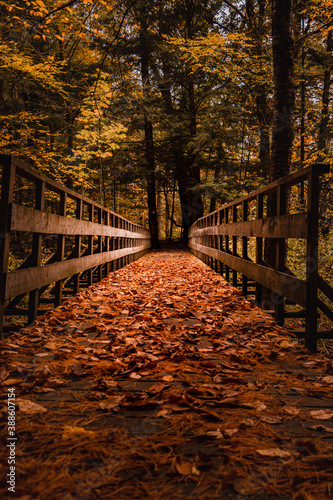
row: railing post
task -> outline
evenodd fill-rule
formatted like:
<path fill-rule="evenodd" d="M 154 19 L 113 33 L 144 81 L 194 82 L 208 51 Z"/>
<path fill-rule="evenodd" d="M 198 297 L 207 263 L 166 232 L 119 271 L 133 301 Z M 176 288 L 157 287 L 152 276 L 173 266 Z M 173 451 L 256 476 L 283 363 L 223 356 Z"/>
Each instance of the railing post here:
<path fill-rule="evenodd" d="M 232 236 L 232 254 L 233 256 L 237 256 L 237 236 Z M 237 206 L 235 203 L 232 208 L 232 222 L 235 223 L 237 222 Z M 238 282 L 238 275 L 236 270 L 233 270 L 232 274 L 233 276 L 233 286 L 237 288 Z"/>
<path fill-rule="evenodd" d="M 15 179 L 15 167 L 10 156 L 1 156 L 1 162 L 3 166 L 2 181 L 2 185 L 0 205 L 1 216 L 0 221 L 0 263 L 1 267 L 0 272 L 0 332 L 2 337 L 3 331 L 3 325 L 4 321 L 6 284 L 6 279 L 8 267 L 9 252 L 10 246 L 10 219 L 11 205 L 13 201 L 13 195 Z"/>
<path fill-rule="evenodd" d="M 110 250 L 110 238 L 111 237 L 107 236 L 105 238 L 105 252 L 107 252 L 107 254 Z M 109 227 L 110 219 L 110 214 L 107 210 L 105 213 L 105 225 Z M 108 275 L 110 271 L 110 262 L 108 261 L 105 265 L 105 271 L 106 275 Z"/>
<path fill-rule="evenodd" d="M 75 238 L 75 243 L 74 256 L 75 258 L 79 258 L 81 254 L 81 245 L 82 239 L 81 235 L 76 235 Z M 73 276 L 73 290 L 74 294 L 79 292 L 80 286 L 80 273 L 77 274 Z M 82 218 L 82 199 L 78 198 L 76 201 L 76 219 L 81 220 Z"/>
<path fill-rule="evenodd" d="M 263 264 L 263 237 L 256 237 L 256 264 Z M 257 219 L 263 219 L 263 194 L 258 194 L 256 199 L 257 203 L 256 216 Z M 257 305 L 261 308 L 262 302 L 262 284 L 256 283 L 255 300 Z"/>
<path fill-rule="evenodd" d="M 64 260 L 65 248 L 65 235 L 61 234 L 58 237 L 57 259 L 58 263 Z M 62 298 L 63 280 L 56 281 L 55 292 L 55 306 L 59 306 L 62 302 Z M 67 193 L 64 191 L 60 193 L 60 198 L 59 215 L 66 216 L 67 202 Z"/>
<path fill-rule="evenodd" d="M 229 235 L 225 235 L 225 251 L 226 253 L 230 253 L 229 242 Z M 230 274 L 230 270 L 229 266 L 226 265 L 225 268 L 225 280 L 229 282 L 230 277 L 229 272 Z M 229 222 L 229 211 L 227 207 L 224 211 L 225 217 L 224 216 L 225 222 L 227 225 Z"/>
<path fill-rule="evenodd" d="M 242 258 L 245 260 L 249 259 L 248 258 L 248 237 L 243 235 L 242 240 Z M 243 200 L 242 205 L 242 215 L 243 221 L 247 221 L 248 219 L 248 204 L 247 200 Z M 242 277 L 242 292 L 244 296 L 247 296 L 247 288 L 248 280 L 247 276 L 243 274 Z"/>
<path fill-rule="evenodd" d="M 287 208 L 287 190 L 285 184 L 280 184 L 277 189 L 277 216 L 281 216 L 286 214 Z M 276 240 L 276 269 L 279 271 L 283 271 L 285 266 L 285 258 L 286 248 L 285 239 L 280 238 Z M 285 300 L 283 296 L 275 292 L 274 297 L 275 319 L 279 325 L 283 326 L 284 322 L 284 310 Z"/>
<path fill-rule="evenodd" d="M 319 172 L 314 165 L 308 177 L 308 204 L 307 208 L 308 216 L 308 229 L 307 248 L 306 271 L 306 308 L 305 341 L 306 347 L 314 353 L 317 349 L 317 301 L 318 279 L 318 228 L 319 196 L 320 189 L 319 182 Z"/>
<path fill-rule="evenodd" d="M 98 236 L 97 253 L 101 253 L 102 251 L 102 236 Z M 102 278 L 102 265 L 98 265 L 97 268 L 97 281 L 100 281 Z M 98 224 L 102 224 L 102 212 L 101 208 L 99 208 L 97 209 L 98 217 Z"/>
<path fill-rule="evenodd" d="M 41 262 L 42 240 L 42 234 L 38 233 L 33 234 L 32 250 L 31 259 L 32 257 L 31 266 L 35 267 L 40 266 Z M 33 322 L 37 317 L 38 313 L 39 297 L 39 289 L 36 289 L 29 292 L 28 320 L 29 324 Z M 35 209 L 43 211 L 44 210 L 45 194 L 45 182 L 40 180 L 36 180 L 35 199 Z"/>
<path fill-rule="evenodd" d="M 93 254 L 93 237 L 92 235 L 88 235 L 88 245 L 87 252 L 88 256 Z M 94 208 L 93 204 L 89 204 L 88 207 L 88 220 L 93 223 L 94 212 Z M 91 267 L 87 272 L 87 283 L 88 287 L 92 285 L 93 281 L 93 270 Z"/>

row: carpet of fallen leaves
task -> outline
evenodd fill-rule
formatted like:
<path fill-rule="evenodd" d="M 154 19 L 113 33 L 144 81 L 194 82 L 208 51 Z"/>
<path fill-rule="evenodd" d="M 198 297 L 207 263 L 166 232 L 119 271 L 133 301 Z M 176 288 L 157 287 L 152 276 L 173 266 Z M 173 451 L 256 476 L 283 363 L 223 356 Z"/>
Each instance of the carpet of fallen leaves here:
<path fill-rule="evenodd" d="M 11 494 L 3 480 L 0 491 L 2 498 L 62 500 L 115 499 L 244 499 L 324 499 L 333 497 L 333 361 L 322 354 L 313 355 L 304 348 L 302 341 L 291 337 L 270 318 L 209 268 L 186 251 L 160 251 L 151 253 L 83 291 L 27 328 L 13 334 L 1 343 L 1 426 L 2 444 L 7 442 L 7 388 L 16 387 L 16 494 Z M 0 456 L 1 477 L 8 473 L 8 448 L 2 446 Z"/>

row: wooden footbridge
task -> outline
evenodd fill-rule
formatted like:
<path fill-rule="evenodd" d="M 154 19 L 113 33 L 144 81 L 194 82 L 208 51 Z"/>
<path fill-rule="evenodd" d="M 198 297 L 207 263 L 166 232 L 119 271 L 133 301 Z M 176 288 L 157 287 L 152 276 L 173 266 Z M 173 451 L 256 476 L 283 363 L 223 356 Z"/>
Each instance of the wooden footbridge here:
<path fill-rule="evenodd" d="M 296 173 L 225 206 L 195 223 L 190 232 L 189 248 L 193 255 L 186 250 L 151 251 L 148 231 L 38 173 L 14 158 L 2 157 L 3 173 L 1 208 L 1 322 L 11 330 L 0 343 L 0 413 L 1 417 L 0 498 L 71 500 L 181 500 L 186 499 L 325 500 L 333 497 L 333 360 L 323 352 L 315 353 L 319 336 L 330 336 L 332 331 L 317 332 L 317 315 L 320 310 L 332 320 L 332 289 L 319 275 L 317 254 L 319 181 L 326 168 L 318 165 Z M 287 238 L 301 238 L 307 242 L 307 268 L 304 280 L 296 276 L 278 260 Z M 306 343 L 277 324 L 290 313 L 285 311 L 286 302 L 298 303 L 306 317 Z M 31 251 L 16 271 L 11 268 L 10 254 L 12 241 L 27 241 L 30 234 Z M 286 192 L 302 181 L 307 198 L 297 213 L 287 212 Z M 263 238 L 277 240 L 277 268 L 267 266 L 263 257 Z M 256 305 L 263 301 L 263 287 L 270 288 L 277 321 Z M 29 205 L 23 205 L 18 194 L 22 177 L 30 182 Z M 26 315 L 29 325 L 16 331 L 10 327 L 10 318 Z M 265 197 L 276 194 L 277 214 L 268 218 Z M 53 236 L 51 251 L 45 257 L 43 239 Z"/>
<path fill-rule="evenodd" d="M 57 183 L 29 167 L 18 159 L 2 155 L 1 160 L 3 168 L 0 229 L 1 237 L 0 259 L 1 263 L 0 280 L 0 329 L 8 329 L 5 323 L 5 316 L 26 315 L 30 324 L 39 314 L 45 312 L 45 304 L 60 305 L 64 296 L 77 293 L 81 287 L 90 285 L 115 270 L 142 256 L 150 250 L 150 234 L 148 230 L 133 223 L 87 198 Z M 312 351 L 316 351 L 318 338 L 332 338 L 332 330 L 317 331 L 318 310 L 332 321 L 333 288 L 318 273 L 318 223 L 320 188 L 320 177 L 328 171 L 328 166 L 317 164 L 292 174 L 222 207 L 195 222 L 189 232 L 189 250 L 236 286 L 240 286 L 244 295 L 254 294 L 257 305 L 264 306 L 262 293 L 265 286 L 269 291 L 270 302 L 275 308 L 274 316 L 279 325 L 283 325 L 285 317 L 305 317 L 305 345 Z M 286 267 L 284 257 L 286 245 L 289 238 L 306 240 L 305 275 L 303 280 Z M 21 235 L 31 234 L 31 252 L 16 270 L 11 271 L 9 266 L 11 238 L 15 235 Z M 302 183 L 307 195 L 299 202 L 297 213 L 288 213 L 288 194 Z M 23 178 L 31 183 L 30 205 L 19 203 L 14 196 Z M 43 263 L 42 258 L 43 236 L 57 236 L 56 249 Z M 263 246 L 265 238 L 275 242 L 275 266 L 265 263 Z M 276 214 L 270 217 L 267 211 L 267 197 L 275 197 Z M 301 306 L 301 310 L 285 312 L 285 302 Z M 251 258 L 248 252 L 250 239 L 254 240 L 254 254 Z M 70 251 L 65 255 L 66 239 L 72 239 Z"/>

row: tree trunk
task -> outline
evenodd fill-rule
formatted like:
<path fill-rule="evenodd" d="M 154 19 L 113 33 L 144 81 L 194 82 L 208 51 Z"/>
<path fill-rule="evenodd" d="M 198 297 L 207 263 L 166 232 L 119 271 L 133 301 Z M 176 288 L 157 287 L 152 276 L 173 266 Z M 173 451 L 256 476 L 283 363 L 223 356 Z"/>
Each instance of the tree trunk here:
<path fill-rule="evenodd" d="M 153 134 L 153 125 L 145 110 L 144 117 L 145 154 L 146 164 L 147 198 L 148 198 L 148 214 L 149 228 L 151 232 L 151 242 L 152 248 L 159 248 L 158 229 L 158 222 L 156 200 L 155 158 Z M 149 91 L 148 87 L 149 83 L 149 49 L 147 35 L 147 23 L 145 6 L 143 6 L 140 14 L 140 48 L 141 70 L 141 75 L 143 90 L 144 99 L 149 97 Z"/>
<path fill-rule="evenodd" d="M 327 63 L 325 68 L 323 85 L 322 104 L 321 117 L 319 133 L 318 138 L 318 149 L 322 151 L 324 154 L 327 153 L 326 149 L 329 136 L 328 132 L 329 114 L 330 87 L 331 85 L 332 61 L 332 54 L 333 44 L 332 31 L 329 31 L 327 38 L 327 43 L 326 47 L 327 53 Z"/>
<path fill-rule="evenodd" d="M 293 43 L 291 31 L 292 0 L 272 0 L 272 26 L 274 81 L 274 111 L 272 137 L 272 147 L 270 180 L 273 181 L 289 173 L 291 165 L 291 155 L 293 139 L 293 116 L 295 100 L 294 84 L 293 51 Z M 283 268 L 286 254 L 284 242 L 266 238 L 265 242 L 264 257 L 266 263 L 273 268 Z M 268 216 L 275 216 L 277 212 L 277 199 L 275 195 L 270 195 L 268 202 Z M 263 298 L 263 307 L 272 309 L 272 294 L 264 289 Z"/>
<path fill-rule="evenodd" d="M 291 164 L 291 154 L 293 139 L 293 116 L 295 100 L 293 58 L 292 59 L 293 46 L 293 42 L 291 34 L 291 24 L 292 0 L 273 0 L 272 11 L 273 62 L 274 70 L 274 113 L 273 120 L 271 165 L 270 180 L 273 181 L 289 173 Z"/>

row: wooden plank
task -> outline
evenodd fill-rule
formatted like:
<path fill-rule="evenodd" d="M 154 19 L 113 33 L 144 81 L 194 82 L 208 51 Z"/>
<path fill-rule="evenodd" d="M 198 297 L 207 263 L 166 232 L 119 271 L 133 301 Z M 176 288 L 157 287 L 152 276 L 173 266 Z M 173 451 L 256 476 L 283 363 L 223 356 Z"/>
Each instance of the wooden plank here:
<path fill-rule="evenodd" d="M 30 207 L 20 205 L 12 203 L 12 210 L 11 231 L 25 231 L 46 234 L 56 234 L 81 236 L 85 235 L 106 236 L 111 236 L 128 237 L 142 239 L 148 237 L 149 233 L 132 232 L 125 230 L 88 221 L 71 218 L 34 209 Z"/>
<path fill-rule="evenodd" d="M 0 204 L 1 217 L 0 218 L 0 333 L 2 337 L 3 327 L 5 303 L 5 296 L 7 272 L 10 248 L 10 233 L 9 229 L 10 223 L 10 205 L 13 200 L 13 194 L 15 179 L 15 167 L 12 163 L 10 157 L 7 156 L 3 158 L 2 186 Z"/>
<path fill-rule="evenodd" d="M 307 290 L 307 302 L 306 304 L 307 316 L 305 324 L 305 343 L 307 348 L 313 352 L 317 351 L 317 310 L 318 302 L 317 298 L 318 292 L 318 241 L 319 201 L 320 188 L 319 179 L 319 173 L 311 171 L 308 177 L 308 200 L 307 209 L 309 213 L 308 223 L 309 229 L 309 236 L 307 240 L 306 272 Z"/>
<path fill-rule="evenodd" d="M 201 245 L 197 243 L 191 242 L 189 247 L 206 255 L 208 255 L 219 260 L 231 268 L 245 275 L 259 283 L 284 296 L 305 307 L 306 305 L 306 283 L 302 280 L 295 277 L 252 262 L 253 261 L 246 261 L 239 257 L 234 256 L 224 252 Z"/>
<path fill-rule="evenodd" d="M 95 254 L 47 265 L 40 267 L 30 268 L 8 273 L 7 278 L 5 296 L 6 299 L 13 297 L 20 294 L 25 293 L 32 289 L 39 288 L 48 284 L 65 279 L 76 274 L 113 260 L 118 259 L 124 256 L 138 253 L 150 249 L 150 243 L 148 242 L 139 246 Z"/>
<path fill-rule="evenodd" d="M 224 235 L 246 237 L 287 238 L 299 238 L 306 239 L 308 234 L 308 218 L 307 213 L 300 213 L 298 214 L 289 214 L 261 219 L 235 222 L 199 229 L 195 228 L 191 233 L 191 237 L 209 235 Z"/>
<path fill-rule="evenodd" d="M 28 323 L 32 323 L 36 319 L 38 314 L 39 298 L 39 289 L 35 289 L 30 291 L 29 295 L 28 316 Z M 31 267 L 39 266 L 41 261 L 42 241 L 42 234 L 37 232 L 33 234 L 32 253 L 32 258 Z M 45 182 L 37 179 L 35 187 L 35 208 L 39 210 L 43 210 L 45 201 Z"/>

